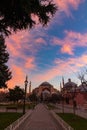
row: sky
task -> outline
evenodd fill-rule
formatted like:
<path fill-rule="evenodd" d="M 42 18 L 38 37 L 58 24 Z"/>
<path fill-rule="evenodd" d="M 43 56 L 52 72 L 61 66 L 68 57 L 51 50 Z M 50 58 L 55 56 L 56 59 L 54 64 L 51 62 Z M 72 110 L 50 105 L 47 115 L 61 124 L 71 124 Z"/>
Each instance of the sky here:
<path fill-rule="evenodd" d="M 42 27 L 40 24 L 30 30 L 26 30 L 17 32 L 16 34 L 12 34 L 12 35 L 6 38 L 6 41 L 7 49 L 10 55 L 9 58 L 8 65 L 10 69 L 12 72 L 12 79 L 8 81 L 8 87 L 11 88 L 15 87 L 15 85 L 18 85 L 23 88 L 26 75 L 28 76 L 28 82 L 30 82 L 31 80 L 32 89 L 39 86 L 41 83 L 46 81 L 52 84 L 55 88 L 60 89 L 60 82 L 62 82 L 62 77 L 64 77 L 64 82 L 67 82 L 68 78 L 71 78 L 71 80 L 79 85 L 80 84 L 80 80 L 78 78 L 78 73 L 82 71 L 87 67 L 87 0 L 54 0 L 54 1 L 58 7 L 58 10 L 54 16 L 46 27 Z"/>

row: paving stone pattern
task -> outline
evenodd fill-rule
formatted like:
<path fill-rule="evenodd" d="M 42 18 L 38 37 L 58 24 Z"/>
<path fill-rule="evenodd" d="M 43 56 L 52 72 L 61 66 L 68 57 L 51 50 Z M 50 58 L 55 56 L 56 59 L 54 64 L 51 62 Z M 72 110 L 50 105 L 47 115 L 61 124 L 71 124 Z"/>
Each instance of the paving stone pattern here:
<path fill-rule="evenodd" d="M 47 110 L 45 106 L 43 105 L 45 104 L 38 104 L 35 109 L 32 113 L 31 116 L 26 119 L 24 123 L 20 124 L 22 125 L 16 130 L 63 130 L 61 126 L 59 126 L 61 125 L 57 123 L 51 115 L 49 111 L 50 110 Z"/>

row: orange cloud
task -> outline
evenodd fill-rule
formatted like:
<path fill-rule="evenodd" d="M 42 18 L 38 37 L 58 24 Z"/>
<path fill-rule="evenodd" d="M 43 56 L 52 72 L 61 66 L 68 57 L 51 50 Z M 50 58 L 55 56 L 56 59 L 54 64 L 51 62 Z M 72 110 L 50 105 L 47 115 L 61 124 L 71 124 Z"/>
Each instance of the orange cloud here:
<path fill-rule="evenodd" d="M 9 80 L 8 85 L 9 88 L 12 88 L 16 86 L 14 85 L 19 85 L 19 86 L 24 84 L 25 76 L 25 72 L 22 70 L 24 69 L 15 65 L 13 65 L 11 66 L 12 70 L 12 74 L 13 76 L 11 80 Z M 22 85 L 22 87 L 23 87 L 23 86 Z"/>
<path fill-rule="evenodd" d="M 70 44 L 64 44 L 61 49 L 62 54 L 63 53 L 66 53 L 72 55 L 74 54 L 73 51 L 72 45 L 71 47 Z"/>
<path fill-rule="evenodd" d="M 12 73 L 12 78 L 8 83 L 8 87 L 12 88 L 13 87 L 16 85 L 20 85 L 20 86 L 24 87 L 23 84 L 24 84 L 25 76 L 28 75 L 28 77 L 31 72 L 30 71 L 36 68 L 36 65 L 34 63 L 34 57 L 28 57 L 30 58 L 24 57 L 24 61 L 25 59 L 24 63 L 20 64 L 21 63 L 16 64 L 15 58 L 14 60 L 10 60 L 10 66 Z"/>

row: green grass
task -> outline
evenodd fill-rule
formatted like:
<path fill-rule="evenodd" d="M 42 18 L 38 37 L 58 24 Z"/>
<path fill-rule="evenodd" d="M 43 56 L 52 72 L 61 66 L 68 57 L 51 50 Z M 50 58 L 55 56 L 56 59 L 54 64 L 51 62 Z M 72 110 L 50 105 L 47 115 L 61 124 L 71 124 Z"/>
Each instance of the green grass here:
<path fill-rule="evenodd" d="M 28 106 L 28 109 L 34 109 L 37 104 L 37 103 L 32 102 L 32 104 L 31 102 Z"/>
<path fill-rule="evenodd" d="M 73 128 L 75 129 L 73 130 L 87 130 L 87 119 L 85 119 L 76 115 L 75 115 L 71 113 L 63 113 L 65 114 L 61 113 L 56 113 L 66 122 Z"/>
<path fill-rule="evenodd" d="M 8 108 L 11 107 L 9 108 L 13 107 L 17 107 L 17 109 L 23 109 L 23 105 L 25 104 L 21 103 L 14 103 L 16 104 L 12 103 L 10 104 L 0 104 L 0 108 L 2 109 L 8 107 Z M 25 107 L 27 108 L 25 109 L 32 109 L 38 104 L 31 102 L 33 103 L 26 103 Z"/>
<path fill-rule="evenodd" d="M 20 113 L 13 113 L 9 112 L 11 113 L 8 112 L 6 113 L 0 113 L 0 130 L 3 130 L 13 122 L 15 121 L 23 115 Z"/>
<path fill-rule="evenodd" d="M 49 110 L 56 109 L 56 107 L 52 104 L 47 104 Z"/>

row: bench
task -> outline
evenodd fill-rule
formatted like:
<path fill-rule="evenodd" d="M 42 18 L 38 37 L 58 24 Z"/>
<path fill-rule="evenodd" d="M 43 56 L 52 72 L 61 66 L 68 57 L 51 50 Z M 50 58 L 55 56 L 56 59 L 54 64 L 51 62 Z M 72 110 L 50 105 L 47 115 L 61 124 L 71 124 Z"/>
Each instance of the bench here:
<path fill-rule="evenodd" d="M 15 110 L 17 113 L 17 107 L 6 107 L 6 112 L 9 110 Z"/>

